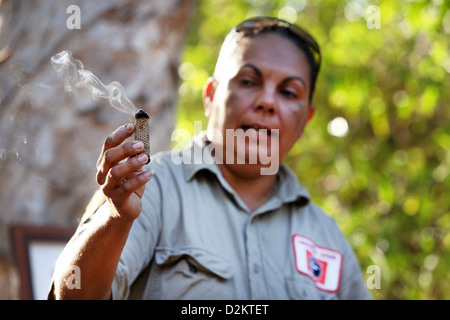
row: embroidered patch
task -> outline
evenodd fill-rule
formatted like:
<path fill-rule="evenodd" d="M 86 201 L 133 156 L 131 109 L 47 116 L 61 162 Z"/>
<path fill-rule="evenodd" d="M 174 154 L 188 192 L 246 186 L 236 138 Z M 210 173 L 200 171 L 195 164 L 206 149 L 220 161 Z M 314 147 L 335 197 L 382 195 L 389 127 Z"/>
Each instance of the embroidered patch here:
<path fill-rule="evenodd" d="M 329 292 L 335 292 L 339 289 L 342 265 L 342 255 L 339 251 L 319 246 L 312 240 L 307 237 L 297 234 L 295 234 L 292 239 L 293 243 L 295 264 L 297 271 L 311 278 L 318 289 Z"/>

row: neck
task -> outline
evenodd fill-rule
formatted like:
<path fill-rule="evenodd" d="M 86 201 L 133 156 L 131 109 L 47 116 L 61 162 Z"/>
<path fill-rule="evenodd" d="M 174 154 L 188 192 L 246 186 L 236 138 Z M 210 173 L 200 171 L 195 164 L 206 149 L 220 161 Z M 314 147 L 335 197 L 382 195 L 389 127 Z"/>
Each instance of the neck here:
<path fill-rule="evenodd" d="M 227 165 L 221 164 L 219 167 L 225 179 L 247 206 L 251 212 L 253 212 L 267 201 L 272 195 L 276 182 L 276 175 L 261 175 L 259 172 L 260 168 L 259 167 L 255 173 L 255 168 L 251 168 L 247 165 L 238 165 L 240 164 Z"/>

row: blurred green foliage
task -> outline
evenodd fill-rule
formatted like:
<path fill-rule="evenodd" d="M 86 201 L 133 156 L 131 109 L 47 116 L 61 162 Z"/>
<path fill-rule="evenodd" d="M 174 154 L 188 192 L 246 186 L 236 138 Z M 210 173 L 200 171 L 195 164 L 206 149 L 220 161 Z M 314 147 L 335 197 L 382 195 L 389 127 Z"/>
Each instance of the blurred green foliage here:
<path fill-rule="evenodd" d="M 181 80 L 177 127 L 187 129 L 193 134 L 193 121 L 202 121 L 206 130 L 201 93 L 203 84 L 212 73 L 223 38 L 235 24 L 250 16 L 261 15 L 278 16 L 302 25 L 312 32 L 320 44 L 323 54 L 323 63 L 314 99 L 317 110 L 303 137 L 292 150 L 287 162 L 296 172 L 301 182 L 309 189 L 314 200 L 335 218 L 355 250 L 367 280 L 372 274 L 366 271 L 370 265 L 379 265 L 381 273 L 381 289 L 371 289 L 374 299 L 450 299 L 450 283 L 448 273 L 450 269 L 450 178 L 450 107 L 450 5 L 448 1 L 408 1 L 326 0 L 318 1 L 296 0 L 199 0 L 180 68 Z M 348 125 L 348 132 L 341 126 L 341 132 L 332 129 L 332 119 L 343 117 Z M 373 27 L 378 14 L 379 29 Z"/>

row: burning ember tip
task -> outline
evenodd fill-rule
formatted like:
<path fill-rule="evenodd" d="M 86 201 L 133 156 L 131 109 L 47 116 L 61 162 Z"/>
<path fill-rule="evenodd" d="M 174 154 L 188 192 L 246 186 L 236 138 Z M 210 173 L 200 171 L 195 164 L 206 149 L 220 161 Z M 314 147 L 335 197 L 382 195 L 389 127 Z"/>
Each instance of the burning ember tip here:
<path fill-rule="evenodd" d="M 136 112 L 135 117 L 136 119 L 145 118 L 147 118 L 148 120 L 149 116 L 143 109 L 140 109 Z"/>

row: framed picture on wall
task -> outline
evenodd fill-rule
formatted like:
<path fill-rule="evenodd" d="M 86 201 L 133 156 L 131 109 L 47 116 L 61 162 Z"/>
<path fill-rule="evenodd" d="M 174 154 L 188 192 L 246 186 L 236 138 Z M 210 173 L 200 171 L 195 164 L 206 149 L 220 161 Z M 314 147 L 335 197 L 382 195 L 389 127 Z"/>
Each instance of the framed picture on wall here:
<path fill-rule="evenodd" d="M 71 237 L 76 229 L 72 228 L 61 228 L 48 226 L 14 225 L 11 230 L 12 242 L 21 284 L 20 285 L 20 298 L 26 300 L 46 300 L 56 260 Z"/>

